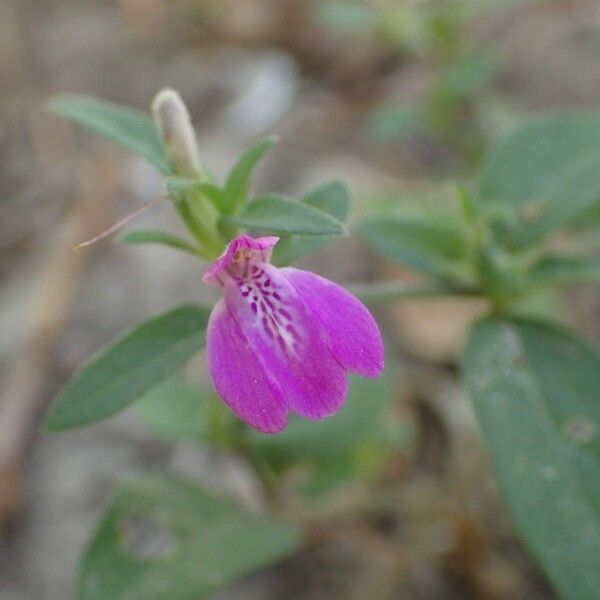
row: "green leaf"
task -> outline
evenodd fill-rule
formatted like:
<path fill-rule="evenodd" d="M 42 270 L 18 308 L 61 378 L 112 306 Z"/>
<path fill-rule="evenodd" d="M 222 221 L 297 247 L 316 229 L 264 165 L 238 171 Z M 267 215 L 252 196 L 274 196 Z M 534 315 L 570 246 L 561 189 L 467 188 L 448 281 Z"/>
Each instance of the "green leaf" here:
<path fill-rule="evenodd" d="M 169 162 L 160 137 L 153 122 L 150 117 L 143 113 L 123 106 L 91 97 L 80 95 L 66 95 L 56 97 L 49 101 L 48 106 L 49 110 L 63 117 L 78 123 L 133 153 L 143 157 L 153 165 L 162 173 L 166 175 L 171 173 Z"/>
<path fill-rule="evenodd" d="M 138 244 L 157 244 L 169 246 L 175 249 L 182 250 L 197 256 L 199 255 L 199 249 L 191 243 L 167 232 L 151 230 L 134 230 L 122 234 L 117 239 L 120 243 L 133 245 Z"/>
<path fill-rule="evenodd" d="M 255 167 L 259 161 L 270 147 L 276 143 L 277 137 L 268 137 L 261 140 L 244 153 L 234 166 L 226 181 L 224 188 L 224 193 L 226 200 L 227 213 L 234 213 L 247 200 L 249 188 L 250 178 Z"/>
<path fill-rule="evenodd" d="M 488 204 L 502 202 L 512 207 L 518 218 L 513 234 L 517 245 L 534 242 L 557 228 L 570 224 L 588 211 L 600 205 L 600 112 L 566 112 L 547 115 L 526 124 L 510 136 L 492 152 L 482 169 L 479 185 L 481 203 Z"/>
<path fill-rule="evenodd" d="M 175 477 L 155 476 L 129 480 L 119 486 L 82 560 L 79 571 L 77 591 L 78 600 L 134 599 L 153 600 L 182 600 L 199 599 L 247 574 L 270 565 L 291 554 L 300 544 L 298 529 L 291 524 L 248 515 L 236 507 L 208 494 L 191 482 Z"/>
<path fill-rule="evenodd" d="M 513 318 L 545 322 L 560 323 L 565 320 L 566 311 L 564 295 L 557 288 L 545 287 L 540 286 L 540 289 L 532 289 L 522 296 L 514 300 L 510 306 L 510 313 Z"/>
<path fill-rule="evenodd" d="M 333 180 L 325 183 L 317 187 L 304 196 L 301 201 L 332 216 L 342 222 L 347 222 L 350 206 L 350 199 L 347 187 L 342 182 Z M 274 250 L 272 261 L 279 266 L 289 264 L 303 255 L 317 250 L 331 243 L 336 236 L 285 235 L 280 237 L 280 239 Z"/>
<path fill-rule="evenodd" d="M 333 217 L 313 207 L 300 202 L 277 196 L 263 196 L 245 205 L 239 213 L 235 215 L 223 217 L 223 222 L 227 224 L 259 230 L 268 233 L 278 234 L 283 233 L 313 235 L 342 235 L 348 232 L 343 224 Z"/>
<path fill-rule="evenodd" d="M 531 244 L 558 229 L 572 224 L 578 219 L 587 215 L 596 207 L 600 207 L 600 151 L 590 155 L 580 163 L 572 163 L 571 168 L 564 171 L 560 180 L 552 182 L 547 190 L 543 190 L 542 198 L 538 201 L 527 206 L 521 213 L 522 228 L 516 235 L 521 244 Z"/>
<path fill-rule="evenodd" d="M 476 326 L 468 342 L 462 361 L 462 367 L 478 418 L 507 503 L 517 528 L 561 595 L 571 600 L 596 600 L 600 585 L 600 356 L 598 352 L 571 335 L 550 327 L 529 322 L 487 319 Z"/>
<path fill-rule="evenodd" d="M 468 250 L 465 233 L 461 224 L 446 216 L 422 214 L 410 214 L 402 216 L 375 217 L 365 220 L 356 231 L 362 239 L 375 249 L 392 259 L 404 264 L 415 270 L 434 276 L 446 278 L 454 269 L 456 264 L 466 257 Z"/>
<path fill-rule="evenodd" d="M 225 205 L 225 197 L 222 190 L 217 186 L 209 182 L 204 182 L 178 176 L 170 176 L 165 179 L 165 188 L 168 195 L 176 199 L 183 194 L 192 191 L 200 192 L 207 196 L 220 211 Z"/>
<path fill-rule="evenodd" d="M 539 196 L 539 192 L 555 181 L 560 181 L 564 173 L 571 169 L 573 164 L 585 162 L 589 155 L 597 153 L 600 146 L 600 113 L 567 112 L 560 114 L 550 114 L 526 123 L 492 151 L 482 169 L 479 185 L 481 197 L 485 200 L 501 199 L 518 206 Z"/>
<path fill-rule="evenodd" d="M 309 192 L 301 199 L 304 203 L 314 207 L 334 217 L 342 222 L 346 222 L 348 218 L 350 209 L 350 198 L 348 190 L 345 184 L 337 179 L 323 183 Z"/>
<path fill-rule="evenodd" d="M 529 274 L 529 283 L 533 285 L 563 285 L 580 282 L 600 280 L 600 256 L 567 256 L 557 255 L 546 257 L 539 261 L 531 270 Z"/>
<path fill-rule="evenodd" d="M 51 407 L 44 423 L 46 430 L 56 431 L 89 424 L 113 415 L 144 394 L 148 390 L 168 377 L 204 346 L 204 333 L 208 320 L 210 309 L 199 305 L 186 305 L 143 322 L 113 344 L 96 355 L 79 371 L 75 374 Z"/>
<path fill-rule="evenodd" d="M 171 378 L 155 386 L 139 400 L 134 404 L 134 412 L 139 415 L 153 432 L 167 439 L 175 441 L 205 441 L 209 423 L 209 404 L 216 400 L 215 394 L 209 388 L 203 389 L 189 384 L 179 378 Z"/>

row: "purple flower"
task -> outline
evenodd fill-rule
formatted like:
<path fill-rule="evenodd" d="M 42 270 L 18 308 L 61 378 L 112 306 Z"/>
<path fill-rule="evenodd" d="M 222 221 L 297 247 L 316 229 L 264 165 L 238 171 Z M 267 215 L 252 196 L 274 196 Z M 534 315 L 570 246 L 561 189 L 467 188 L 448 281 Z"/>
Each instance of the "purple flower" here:
<path fill-rule="evenodd" d="M 318 420 L 333 414 L 344 404 L 348 388 L 347 371 L 366 377 L 376 377 L 381 374 L 384 364 L 382 339 L 376 322 L 363 304 L 340 286 L 315 274 L 293 268 L 278 268 L 268 262 L 278 237 L 253 238 L 242 234 L 230 242 L 225 252 L 204 274 L 203 281 L 221 289 L 224 296 L 216 305 L 211 315 L 207 332 L 208 369 L 216 392 L 240 418 L 254 428 L 265 433 L 278 432 L 286 426 L 289 410 L 307 419 Z"/>

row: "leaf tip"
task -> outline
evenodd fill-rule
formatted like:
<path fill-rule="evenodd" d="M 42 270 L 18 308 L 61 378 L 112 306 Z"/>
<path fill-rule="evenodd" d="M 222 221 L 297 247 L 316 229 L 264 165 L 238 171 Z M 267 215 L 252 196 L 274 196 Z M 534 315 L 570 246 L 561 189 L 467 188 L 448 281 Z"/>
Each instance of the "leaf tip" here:
<path fill-rule="evenodd" d="M 40 431 L 44 434 L 54 434 L 66 428 L 61 425 L 61 419 L 56 417 L 56 412 L 53 407 L 50 407 L 42 422 L 40 426 Z"/>

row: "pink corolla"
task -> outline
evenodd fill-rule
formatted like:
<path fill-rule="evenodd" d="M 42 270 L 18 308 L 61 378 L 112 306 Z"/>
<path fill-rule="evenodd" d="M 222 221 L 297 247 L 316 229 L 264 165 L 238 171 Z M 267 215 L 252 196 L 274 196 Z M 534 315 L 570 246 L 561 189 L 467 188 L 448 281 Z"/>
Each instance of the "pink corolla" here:
<path fill-rule="evenodd" d="M 239 418 L 263 433 L 275 433 L 285 428 L 289 411 L 308 419 L 319 420 L 333 414 L 343 406 L 348 390 L 347 371 L 366 377 L 378 377 L 383 370 L 384 358 L 382 338 L 375 320 L 363 304 L 340 286 L 313 273 L 293 268 L 278 268 L 269 262 L 277 237 L 253 238 L 242 234 L 230 242 L 225 252 L 204 274 L 203 281 L 221 289 L 224 297 L 217 303 L 210 317 L 207 333 L 208 368 L 216 392 Z"/>

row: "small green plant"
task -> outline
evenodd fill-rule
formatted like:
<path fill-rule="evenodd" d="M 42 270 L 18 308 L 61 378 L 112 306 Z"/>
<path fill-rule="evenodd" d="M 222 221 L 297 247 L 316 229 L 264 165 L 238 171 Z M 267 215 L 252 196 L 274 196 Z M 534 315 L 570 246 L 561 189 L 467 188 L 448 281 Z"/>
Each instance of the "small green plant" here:
<path fill-rule="evenodd" d="M 339 286 L 320 278 L 303 291 L 304 272 L 267 264 L 276 234 L 281 239 L 273 255 L 274 265 L 284 265 L 346 233 L 350 201 L 344 184 L 329 181 L 296 200 L 272 195 L 251 198 L 251 172 L 274 140 L 261 140 L 240 158 L 223 184 L 215 183 L 200 160 L 186 110 L 174 92 L 165 92 L 155 101 L 155 121 L 142 113 L 91 98 L 71 96 L 52 101 L 54 112 L 85 125 L 151 162 L 165 177 L 165 190 L 188 232 L 186 238 L 169 232 L 139 231 L 121 235 L 122 243 L 157 243 L 214 263 L 204 279 L 224 286 L 239 285 L 239 296 L 248 299 L 245 313 L 237 306 L 213 309 L 191 302 L 140 324 L 93 358 L 71 380 L 50 409 L 45 421 L 45 430 L 60 431 L 97 422 L 131 406 L 156 434 L 177 442 L 202 444 L 240 456 L 254 471 L 269 502 L 269 515 L 257 517 L 173 473 L 133 478 L 119 485 L 83 558 L 78 575 L 77 597 L 83 600 L 112 598 L 175 599 L 199 598 L 245 574 L 278 561 L 300 547 L 305 514 L 288 508 L 281 487 L 289 474 L 301 475 L 296 491 L 306 503 L 318 502 L 340 483 L 376 480 L 390 454 L 401 448 L 407 436 L 393 415 L 393 364 L 388 356 L 386 375 L 372 382 L 352 377 L 347 403 L 335 417 L 315 423 L 292 417 L 283 432 L 266 437 L 235 418 L 206 385 L 181 379 L 180 369 L 218 331 L 235 351 L 224 357 L 221 345 L 208 357 L 216 390 L 242 419 L 261 431 L 280 431 L 286 418 L 267 404 L 288 385 L 296 413 L 315 419 L 337 411 L 346 393 L 345 370 L 376 376 L 383 368 L 378 331 L 366 309 Z M 408 298 L 450 295 L 478 296 L 488 300 L 490 314 L 472 328 L 460 365 L 509 510 L 523 539 L 564 599 L 595 600 L 600 584 L 600 352 L 565 328 L 541 321 L 532 297 L 573 283 L 600 279 L 598 247 L 584 241 L 597 235 L 600 216 L 600 114 L 565 113 L 545 116 L 522 127 L 490 153 L 475 184 L 456 187 L 446 203 L 419 198 L 383 201 L 355 228 L 358 234 L 377 251 L 425 276 L 422 283 L 394 281 L 356 286 L 354 292 L 365 301 L 396 301 Z M 250 317 L 249 326 L 259 330 L 262 322 L 251 317 L 275 315 L 251 296 L 259 287 L 266 307 L 276 277 L 283 277 L 314 310 L 315 353 L 279 372 L 271 346 L 253 342 L 247 328 L 214 329 L 214 323 Z M 263 323 L 265 335 L 278 331 L 286 361 L 297 349 L 294 329 L 285 329 L 288 316 Z M 323 339 L 338 362 L 322 381 L 323 400 L 313 375 L 321 371 Z M 261 280 L 251 289 L 235 279 L 242 272 Z M 314 391 L 298 404 L 299 380 Z M 311 365 L 298 380 L 297 364 Z M 335 401 L 324 409 L 316 400 Z M 248 233 L 269 236 L 254 240 Z"/>
<path fill-rule="evenodd" d="M 123 244 L 159 244 L 212 263 L 202 279 L 222 292 L 224 298 L 213 307 L 190 302 L 139 324 L 95 356 L 73 376 L 49 410 L 44 425 L 48 432 L 89 425 L 131 406 L 153 431 L 171 441 L 203 444 L 240 457 L 255 472 L 272 514 L 256 517 L 177 474 L 158 474 L 126 480 L 119 486 L 83 558 L 78 575 L 77 597 L 86 600 L 110 598 L 178 599 L 199 598 L 245 574 L 275 562 L 292 553 L 301 544 L 301 527 L 281 502 L 281 481 L 293 470 L 302 474 L 298 492 L 310 502 L 343 481 L 376 478 L 401 435 L 389 422 L 385 437 L 379 431 L 393 398 L 389 375 L 371 383 L 347 376 L 347 372 L 375 378 L 383 371 L 383 347 L 378 327 L 366 308 L 341 286 L 309 272 L 281 266 L 346 234 L 350 203 L 346 187 L 336 180 L 324 183 L 297 200 L 275 195 L 250 197 L 250 176 L 261 158 L 276 141 L 272 138 L 261 139 L 242 155 L 222 184 L 215 183 L 201 161 L 186 107 L 173 90 L 159 92 L 153 104 L 154 120 L 142 113 L 89 97 L 67 96 L 54 99 L 49 106 L 55 113 L 84 125 L 147 160 L 165 176 L 165 191 L 188 233 L 140 230 L 129 231 L 117 238 Z M 210 386 L 184 380 L 179 372 L 187 361 L 205 348 L 212 386 L 240 420 L 227 410 Z M 373 386 L 377 400 L 366 405 L 361 398 L 370 393 L 365 386 Z M 340 410 L 335 419 L 314 423 Z M 276 438 L 263 436 L 283 430 Z"/>
<path fill-rule="evenodd" d="M 564 113 L 546 115 L 521 127 L 490 153 L 474 186 L 459 188 L 444 201 L 427 199 L 382 202 L 379 215 L 370 216 L 358 226 L 359 235 L 378 252 L 423 274 L 428 282 L 419 287 L 391 281 L 357 291 L 372 299 L 394 300 L 428 294 L 477 296 L 488 299 L 490 315 L 472 327 L 461 359 L 461 369 L 505 498 L 517 528 L 562 597 L 577 600 L 596 598 L 600 584 L 600 352 L 567 329 L 547 322 L 535 300 L 541 294 L 580 282 L 600 281 L 600 254 L 597 242 L 600 212 L 600 113 Z"/>

